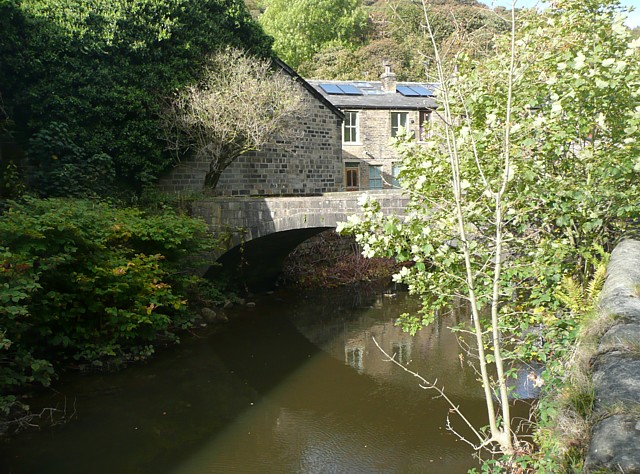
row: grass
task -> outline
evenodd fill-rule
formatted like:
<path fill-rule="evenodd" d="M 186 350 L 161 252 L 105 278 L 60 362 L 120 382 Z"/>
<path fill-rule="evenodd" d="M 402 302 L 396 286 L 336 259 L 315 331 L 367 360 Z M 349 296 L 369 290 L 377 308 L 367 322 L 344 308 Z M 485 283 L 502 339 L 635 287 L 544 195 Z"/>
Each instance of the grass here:
<path fill-rule="evenodd" d="M 560 472 L 572 473 L 581 472 L 588 447 L 591 428 L 594 422 L 599 420 L 602 414 L 594 412 L 594 402 L 595 398 L 591 367 L 594 358 L 600 351 L 599 340 L 614 323 L 615 319 L 603 311 L 594 308 L 582 317 L 581 329 L 576 339 L 575 348 L 565 360 L 558 362 L 558 378 L 551 384 L 551 388 L 540 401 L 538 407 L 540 418 L 537 434 L 537 440 L 540 450 L 540 454 L 546 458 L 548 463 Z"/>

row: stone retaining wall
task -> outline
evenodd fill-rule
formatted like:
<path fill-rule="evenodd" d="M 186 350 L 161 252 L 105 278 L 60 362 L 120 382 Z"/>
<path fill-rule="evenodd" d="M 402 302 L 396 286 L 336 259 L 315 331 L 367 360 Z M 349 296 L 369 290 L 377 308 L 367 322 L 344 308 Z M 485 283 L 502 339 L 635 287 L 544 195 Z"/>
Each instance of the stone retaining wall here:
<path fill-rule="evenodd" d="M 600 299 L 600 310 L 614 318 L 614 324 L 601 338 L 596 356 L 592 362 L 595 399 L 594 405 L 595 419 L 601 418 L 592 428 L 590 445 L 584 469 L 585 473 L 607 472 L 640 473 L 640 241 L 624 240 L 612 252 L 607 278 Z"/>

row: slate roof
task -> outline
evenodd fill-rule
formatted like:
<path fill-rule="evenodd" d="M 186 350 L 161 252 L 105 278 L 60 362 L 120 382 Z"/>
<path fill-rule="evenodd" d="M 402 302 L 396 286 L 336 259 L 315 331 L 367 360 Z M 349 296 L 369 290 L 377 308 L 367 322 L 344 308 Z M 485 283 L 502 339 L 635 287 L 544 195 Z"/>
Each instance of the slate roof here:
<path fill-rule="evenodd" d="M 382 81 L 346 81 L 324 80 L 306 80 L 312 87 L 336 107 L 340 109 L 397 109 L 401 110 L 406 109 L 415 110 L 436 108 L 436 101 L 434 96 L 427 97 L 423 96 L 413 97 L 402 95 L 396 88 L 396 92 L 383 91 Z M 328 84 L 352 86 L 362 93 L 359 95 L 333 94 L 327 93 L 320 84 Z M 406 82 L 398 82 L 396 87 L 409 86 L 419 86 L 433 91 L 436 85 L 428 83 Z"/>

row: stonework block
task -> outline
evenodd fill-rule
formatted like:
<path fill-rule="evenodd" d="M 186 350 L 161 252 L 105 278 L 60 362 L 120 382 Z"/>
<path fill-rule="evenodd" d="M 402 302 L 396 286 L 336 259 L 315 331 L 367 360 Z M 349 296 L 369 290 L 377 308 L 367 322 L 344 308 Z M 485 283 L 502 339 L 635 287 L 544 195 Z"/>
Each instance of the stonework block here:
<path fill-rule="evenodd" d="M 236 159 L 222 174 L 216 190 L 216 195 L 238 196 L 261 195 L 300 195 L 341 191 L 343 186 L 342 143 L 341 121 L 332 110 L 326 107 L 305 89 L 309 99 L 308 118 L 294 125 L 300 126 L 300 138 L 293 143 L 275 140 L 258 152 L 250 152 Z M 179 164 L 160 181 L 159 186 L 162 190 L 169 192 L 201 191 L 209 165 L 208 161 L 195 161 L 185 160 Z"/>

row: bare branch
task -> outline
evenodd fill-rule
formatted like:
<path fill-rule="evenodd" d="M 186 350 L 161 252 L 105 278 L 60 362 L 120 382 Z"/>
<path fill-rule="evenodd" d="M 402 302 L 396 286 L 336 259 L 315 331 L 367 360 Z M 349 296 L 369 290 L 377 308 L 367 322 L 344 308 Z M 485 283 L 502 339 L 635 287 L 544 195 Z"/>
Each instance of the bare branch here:
<path fill-rule="evenodd" d="M 386 361 L 394 363 L 396 365 L 419 380 L 418 384 L 422 389 L 435 390 L 438 394 L 438 396 L 444 399 L 450 407 L 451 411 L 457 414 L 470 429 L 477 438 L 480 443 L 478 446 L 472 444 L 476 450 L 480 449 L 490 441 L 478 431 L 462 413 L 459 408 L 459 406 L 453 403 L 449 397 L 445 394 L 444 390 L 436 385 L 437 381 L 433 383 L 428 381 L 418 373 L 407 368 L 395 359 L 395 355 L 391 356 L 381 347 L 375 337 L 372 338 L 375 344 L 382 353 L 387 358 Z M 466 439 L 465 441 L 469 443 Z"/>

